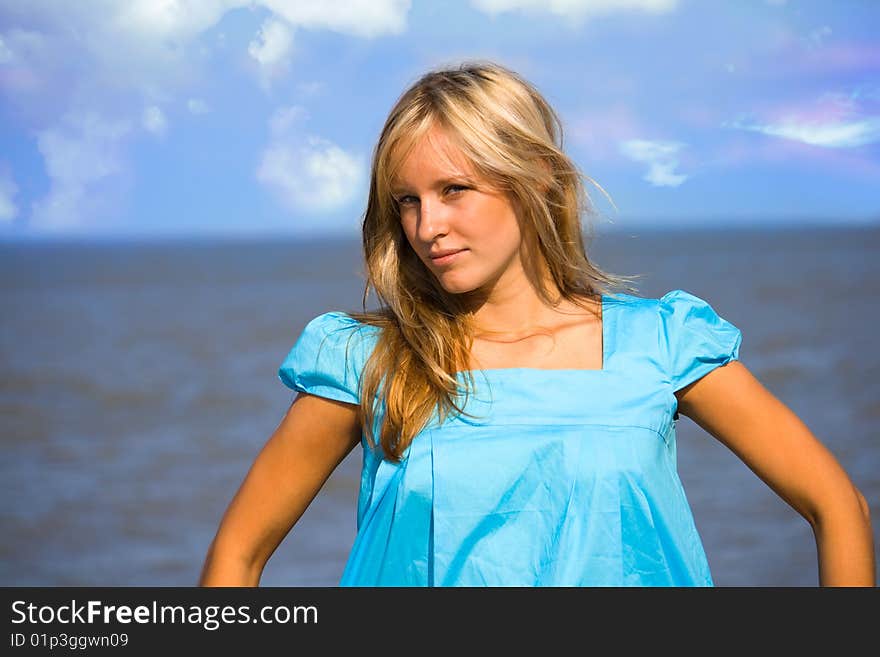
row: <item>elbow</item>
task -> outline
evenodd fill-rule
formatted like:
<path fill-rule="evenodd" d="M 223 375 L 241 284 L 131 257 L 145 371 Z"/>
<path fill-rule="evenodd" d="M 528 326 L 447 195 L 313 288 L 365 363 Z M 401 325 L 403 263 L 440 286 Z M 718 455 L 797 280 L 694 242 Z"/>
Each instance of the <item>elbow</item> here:
<path fill-rule="evenodd" d="M 870 507 L 866 499 L 859 489 L 854 486 L 854 490 L 859 506 L 861 512 L 864 519 L 866 523 L 870 526 L 871 522 L 871 514 Z"/>
<path fill-rule="evenodd" d="M 835 518 L 840 518 L 841 513 L 850 518 L 857 518 L 864 525 L 870 528 L 871 524 L 871 512 L 870 507 L 865 497 L 855 485 L 851 484 L 846 494 L 826 497 L 823 504 L 819 503 L 809 506 L 808 510 L 801 512 L 815 530 L 822 525 L 836 522 Z"/>
<path fill-rule="evenodd" d="M 265 561 L 242 555 L 240 550 L 226 546 L 215 538 L 208 550 L 198 582 L 198 587 L 231 586 L 240 586 L 255 587 L 259 585 Z"/>

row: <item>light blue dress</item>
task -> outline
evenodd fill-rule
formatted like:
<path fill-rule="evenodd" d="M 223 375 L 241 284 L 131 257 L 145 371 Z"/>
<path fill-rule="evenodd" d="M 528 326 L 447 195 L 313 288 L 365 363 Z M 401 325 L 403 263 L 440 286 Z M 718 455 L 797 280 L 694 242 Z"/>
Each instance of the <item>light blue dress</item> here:
<path fill-rule="evenodd" d="M 677 401 L 674 392 L 738 356 L 742 334 L 705 301 L 683 290 L 674 290 L 655 300 L 621 293 L 603 296 L 603 368 L 599 370 L 490 369 L 473 372 L 477 389 L 464 408 L 477 417 L 456 416 L 439 425 L 437 415 L 412 442 L 399 465 L 383 459 L 363 441 L 363 465 L 358 503 L 357 534 L 339 585 L 344 586 L 712 586 L 709 565 L 677 470 L 675 428 Z M 334 310 L 309 321 L 279 370 L 279 378 L 291 389 L 357 404 L 360 374 L 379 331 Z"/>

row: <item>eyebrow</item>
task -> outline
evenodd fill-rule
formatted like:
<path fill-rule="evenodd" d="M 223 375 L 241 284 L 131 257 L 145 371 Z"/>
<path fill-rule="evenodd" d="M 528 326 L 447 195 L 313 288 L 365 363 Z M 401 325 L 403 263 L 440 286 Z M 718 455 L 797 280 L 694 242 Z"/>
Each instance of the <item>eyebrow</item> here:
<path fill-rule="evenodd" d="M 463 174 L 457 176 L 441 179 L 436 181 L 433 186 L 436 188 L 442 187 L 454 183 L 467 183 L 472 185 L 477 184 L 475 180 L 469 176 Z M 410 191 L 410 188 L 406 185 L 397 183 L 391 186 L 391 190 L 392 194 L 396 195 Z"/>

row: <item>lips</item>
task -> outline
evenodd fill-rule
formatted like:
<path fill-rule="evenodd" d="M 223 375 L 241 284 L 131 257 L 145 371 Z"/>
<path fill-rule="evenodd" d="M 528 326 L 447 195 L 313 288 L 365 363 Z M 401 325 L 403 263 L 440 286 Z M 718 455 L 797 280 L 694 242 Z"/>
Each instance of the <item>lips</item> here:
<path fill-rule="evenodd" d="M 446 250 L 439 251 L 435 254 L 431 254 L 431 262 L 432 266 L 441 268 L 449 266 L 458 261 L 461 256 L 461 254 L 467 251 L 467 249 L 448 249 Z"/>
<path fill-rule="evenodd" d="M 456 253 L 457 253 L 462 251 L 466 249 L 448 249 L 439 251 L 435 252 L 429 254 L 432 259 L 437 259 Z"/>

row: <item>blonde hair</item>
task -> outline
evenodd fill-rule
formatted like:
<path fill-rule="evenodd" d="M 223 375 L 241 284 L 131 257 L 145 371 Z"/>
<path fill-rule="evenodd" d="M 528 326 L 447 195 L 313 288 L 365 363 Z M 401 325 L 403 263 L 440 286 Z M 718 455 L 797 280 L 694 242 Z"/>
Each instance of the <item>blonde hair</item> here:
<path fill-rule="evenodd" d="M 520 221 L 524 240 L 540 258 L 531 265 L 545 267 L 543 276 L 533 276 L 539 296 L 553 307 L 564 299 L 578 304 L 619 285 L 631 290 L 624 277 L 603 273 L 586 255 L 580 217 L 594 212 L 577 167 L 563 151 L 563 134 L 559 117 L 534 86 L 509 69 L 492 62 L 474 62 L 428 71 L 400 96 L 388 116 L 373 153 L 369 194 L 362 227 L 366 285 L 363 298 L 364 309 L 372 286 L 381 304 L 377 311 L 347 313 L 355 320 L 381 328 L 375 347 L 361 375 L 361 413 L 368 442 L 375 448 L 374 423 L 377 411 L 373 404 L 377 394 L 386 407 L 379 442 L 386 458 L 396 463 L 436 410 L 441 421 L 452 412 L 465 413 L 458 399 L 461 389 L 456 373 L 466 372 L 465 403 L 475 384 L 468 366 L 474 326 L 462 300 L 444 289 L 411 248 L 401 227 L 399 210 L 391 190 L 397 171 L 411 149 L 434 125 L 444 130 L 481 178 L 508 195 Z M 545 284 L 549 276 L 559 296 Z"/>

